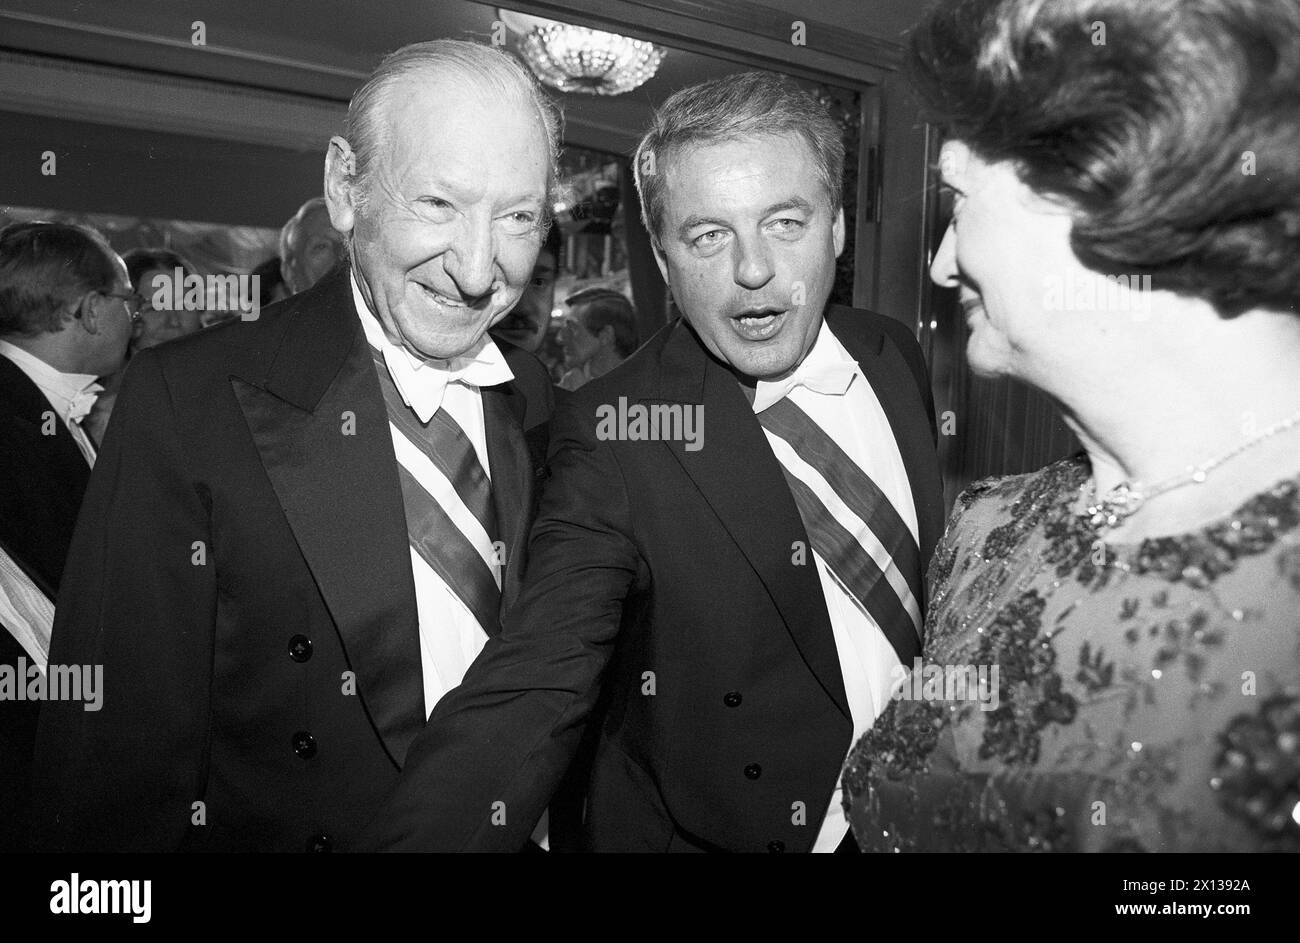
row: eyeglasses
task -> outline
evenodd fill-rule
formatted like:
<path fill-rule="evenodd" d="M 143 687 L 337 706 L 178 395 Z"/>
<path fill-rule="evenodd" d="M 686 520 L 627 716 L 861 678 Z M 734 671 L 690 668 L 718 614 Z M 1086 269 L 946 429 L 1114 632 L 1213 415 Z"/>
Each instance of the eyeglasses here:
<path fill-rule="evenodd" d="M 97 292 L 107 297 L 116 298 L 123 301 L 132 323 L 138 322 L 142 319 L 141 308 L 145 301 L 144 297 L 134 291 L 108 291 L 104 290 Z"/>

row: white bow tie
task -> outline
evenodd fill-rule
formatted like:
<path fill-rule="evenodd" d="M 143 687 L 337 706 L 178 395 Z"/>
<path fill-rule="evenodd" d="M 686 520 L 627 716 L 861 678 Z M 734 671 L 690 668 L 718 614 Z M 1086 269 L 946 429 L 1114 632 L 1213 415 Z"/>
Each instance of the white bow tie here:
<path fill-rule="evenodd" d="M 96 383 L 75 394 L 70 401 L 67 413 L 68 422 L 79 423 L 91 411 L 102 389 L 100 385 Z"/>
<path fill-rule="evenodd" d="M 796 387 L 803 386 L 815 392 L 828 395 L 841 395 L 846 392 L 857 371 L 857 364 L 850 361 L 835 361 L 830 363 L 814 365 L 801 365 L 790 377 L 774 382 L 761 380 L 757 382 L 753 409 L 757 414 L 789 395 Z"/>
<path fill-rule="evenodd" d="M 417 415 L 422 422 L 428 422 L 441 405 L 448 385 L 456 382 L 481 388 L 496 385 L 513 379 L 513 374 L 494 344 L 489 352 L 485 343 L 476 355 L 458 357 L 446 362 L 425 362 L 417 366 L 413 359 L 404 349 L 386 343 L 382 349 L 382 354 L 394 383 L 405 402 Z"/>

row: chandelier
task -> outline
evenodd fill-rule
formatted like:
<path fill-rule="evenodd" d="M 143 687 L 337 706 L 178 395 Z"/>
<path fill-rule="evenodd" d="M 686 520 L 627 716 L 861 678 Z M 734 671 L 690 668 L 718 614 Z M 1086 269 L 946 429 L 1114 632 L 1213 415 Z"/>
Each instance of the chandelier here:
<path fill-rule="evenodd" d="M 612 33 L 501 11 L 498 16 L 516 32 L 526 33 L 518 51 L 540 81 L 561 91 L 607 96 L 622 94 L 638 87 L 655 75 L 665 53 L 653 44 Z"/>

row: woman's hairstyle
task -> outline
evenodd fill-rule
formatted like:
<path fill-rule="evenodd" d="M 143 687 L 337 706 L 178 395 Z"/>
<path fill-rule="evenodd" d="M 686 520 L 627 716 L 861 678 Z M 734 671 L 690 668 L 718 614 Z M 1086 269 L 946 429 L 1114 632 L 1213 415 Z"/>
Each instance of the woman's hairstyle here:
<path fill-rule="evenodd" d="M 1084 265 L 1103 273 L 1151 274 L 1153 287 L 1205 298 L 1225 317 L 1255 308 L 1300 311 L 1300 4 L 1293 0 L 946 0 L 911 33 L 910 73 L 931 118 L 987 162 L 1010 161 L 1024 183 L 1040 194 L 1061 198 L 1074 209 L 1072 248 Z"/>
<path fill-rule="evenodd" d="M 37 221 L 11 224 L 0 230 L 0 335 L 33 336 L 61 331 L 67 311 L 88 292 L 112 288 L 119 273 L 114 252 L 101 234 L 91 228 L 75 224 Z"/>
<path fill-rule="evenodd" d="M 663 174 L 671 159 L 686 148 L 754 137 L 798 135 L 807 143 L 833 212 L 841 208 L 844 148 L 840 130 L 822 103 L 787 76 L 764 72 L 737 73 L 677 91 L 655 113 L 650 130 L 642 137 L 634 156 L 634 171 L 645 227 L 659 245 L 664 212 Z"/>
<path fill-rule="evenodd" d="M 156 269 L 165 271 L 170 275 L 177 268 L 182 269 L 185 275 L 195 274 L 193 268 L 184 258 L 174 251 L 166 248 L 136 248 L 124 253 L 122 257 L 127 269 L 129 279 L 134 291 L 147 297 L 153 292 L 153 286 L 140 284 L 140 279 L 145 273 Z"/>

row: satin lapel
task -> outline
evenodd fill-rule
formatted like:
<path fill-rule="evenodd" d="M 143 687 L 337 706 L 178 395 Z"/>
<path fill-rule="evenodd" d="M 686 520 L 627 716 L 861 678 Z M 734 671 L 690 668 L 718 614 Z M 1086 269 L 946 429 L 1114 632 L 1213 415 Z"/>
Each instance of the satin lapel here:
<path fill-rule="evenodd" d="M 353 312 L 350 341 L 344 325 L 331 326 L 324 311 L 318 322 L 287 331 L 280 353 L 300 357 L 292 369 L 278 363 L 264 389 L 233 376 L 231 382 L 279 502 L 339 632 L 349 661 L 356 673 L 358 691 L 391 757 L 400 765 L 411 741 L 425 722 L 418 621 L 404 510 L 386 413 L 372 360 Z M 320 351 L 321 341 L 307 339 L 311 331 L 328 337 L 333 327 L 345 342 L 341 365 L 337 350 Z M 318 377 L 302 376 L 315 364 L 317 369 L 338 370 L 317 395 Z M 302 400 L 320 396 L 309 408 Z M 314 315 L 306 311 L 299 322 Z"/>
<path fill-rule="evenodd" d="M 832 328 L 847 350 L 857 361 L 875 393 L 886 415 L 906 469 L 918 522 L 919 546 L 923 567 L 927 564 L 943 525 L 942 482 L 936 450 L 931 434 L 927 409 L 913 375 L 897 350 L 886 341 L 885 335 L 873 329 L 863 332 L 856 332 L 833 323 Z M 921 603 L 924 613 L 925 599 Z"/>
<path fill-rule="evenodd" d="M 664 400 L 700 402 L 699 372 L 703 371 L 704 443 L 697 451 L 687 451 L 682 442 L 666 443 L 763 582 L 807 665 L 845 717 L 851 719 L 829 615 L 806 532 L 781 468 L 733 374 L 710 358 L 683 324 L 679 334 L 669 339 L 664 352 Z M 802 563 L 795 563 L 799 546 L 805 548 Z"/>
<path fill-rule="evenodd" d="M 498 538 L 506 548 L 502 585 L 501 617 L 517 597 L 522 582 L 522 574 L 532 499 L 532 465 L 521 424 L 524 413 L 523 397 L 511 382 L 481 390 L 492 493 L 500 532 Z"/>

